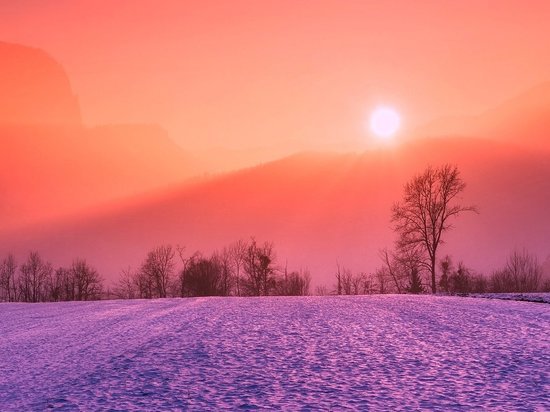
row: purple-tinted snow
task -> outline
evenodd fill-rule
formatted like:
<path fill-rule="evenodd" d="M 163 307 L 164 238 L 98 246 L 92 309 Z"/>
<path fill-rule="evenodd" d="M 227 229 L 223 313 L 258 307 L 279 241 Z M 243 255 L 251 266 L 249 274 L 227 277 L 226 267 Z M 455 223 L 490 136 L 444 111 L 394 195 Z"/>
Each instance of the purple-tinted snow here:
<path fill-rule="evenodd" d="M 56 409 L 109 410 L 210 410 L 265 407 L 289 409 L 433 409 L 550 410 L 550 305 L 532 303 L 452 297 L 410 296 L 369 296 L 361 297 L 259 298 L 208 298 L 44 304 L 0 304 L 0 409 L 4 411 Z"/>

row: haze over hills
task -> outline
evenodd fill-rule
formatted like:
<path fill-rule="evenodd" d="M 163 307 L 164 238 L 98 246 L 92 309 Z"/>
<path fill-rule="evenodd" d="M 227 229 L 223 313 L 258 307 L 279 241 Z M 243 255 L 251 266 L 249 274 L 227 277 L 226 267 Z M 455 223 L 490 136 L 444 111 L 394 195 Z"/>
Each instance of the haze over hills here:
<path fill-rule="evenodd" d="M 475 116 L 460 116 L 438 119 L 426 125 L 415 130 L 415 136 L 446 136 L 451 135 L 476 136 L 504 141 L 514 142 L 520 145 L 540 150 L 550 150 L 550 81 L 535 86 L 523 93 L 512 98 L 498 106 Z"/>
<path fill-rule="evenodd" d="M 403 184 L 428 164 L 457 163 L 468 185 L 463 202 L 477 204 L 481 213 L 466 215 L 459 219 L 443 250 L 474 269 L 487 272 L 503 264 L 511 249 L 524 246 L 544 259 L 550 252 L 546 242 L 550 227 L 550 219 L 543 216 L 550 207 L 550 162 L 547 154 L 530 151 L 518 151 L 517 147 L 486 140 L 468 138 L 416 140 L 395 150 L 370 151 L 358 154 L 305 153 L 253 168 L 229 174 L 201 183 L 108 210 L 103 213 L 14 234 L 2 239 L 2 249 L 12 248 L 19 256 L 31 248 L 41 250 L 46 257 L 60 263 L 68 263 L 76 256 L 85 256 L 110 279 L 128 264 L 137 267 L 149 249 L 163 243 L 186 245 L 189 253 L 197 249 L 209 252 L 240 238 L 255 236 L 260 240 L 273 240 L 283 266 L 288 259 L 289 268 L 310 267 L 316 283 L 332 283 L 332 276 L 337 261 L 356 270 L 370 271 L 379 266 L 378 249 L 391 246 L 394 238 L 389 226 L 391 204 L 400 198 Z"/>
<path fill-rule="evenodd" d="M 403 184 L 430 164 L 457 163 L 468 185 L 463 202 L 477 204 L 481 213 L 461 217 L 443 250 L 475 269 L 488 272 L 502 264 L 511 249 L 525 246 L 544 260 L 550 252 L 548 245 L 550 197 L 550 155 L 548 149 L 548 84 L 542 85 L 474 119 L 462 118 L 456 122 L 436 123 L 418 132 L 418 136 L 463 135 L 459 137 L 412 138 L 394 147 L 376 148 L 359 153 L 305 152 L 246 169 L 191 182 L 184 180 L 205 166 L 170 140 L 161 127 L 153 125 L 114 125 L 87 127 L 80 122 L 78 103 L 62 70 L 51 58 L 36 49 L 4 44 L 0 49 L 2 60 L 18 62 L 17 71 L 33 65 L 26 79 L 39 72 L 39 79 L 26 84 L 8 76 L 0 78 L 19 105 L 17 111 L 3 110 L 0 127 L 3 150 L 0 154 L 1 233 L 0 250 L 15 252 L 19 259 L 34 248 L 56 264 L 68 264 L 76 256 L 86 257 L 109 279 L 114 279 L 127 264 L 136 267 L 150 248 L 165 243 L 186 245 L 189 253 L 197 249 L 208 252 L 238 239 L 254 236 L 259 240 L 274 241 L 282 266 L 287 260 L 290 268 L 310 267 L 316 283 L 331 283 L 336 260 L 358 271 L 371 271 L 379 265 L 378 249 L 392 246 L 393 238 L 389 223 L 391 204 L 400 199 Z M 226 159 L 225 168 L 239 164 L 239 160 Z M 9 107 L 10 95 L 3 95 L 2 106 Z"/>
<path fill-rule="evenodd" d="M 74 212 L 100 204 L 177 183 L 198 172 L 197 161 L 171 140 L 163 129 L 156 125 L 108 125 L 89 128 L 81 123 L 79 106 L 63 68 L 47 54 L 38 49 L 0 42 L 0 101 L 0 139 L 2 146 L 0 153 L 0 194 L 4 200 L 0 205 L 0 226 L 12 227 Z"/>
<path fill-rule="evenodd" d="M 61 65 L 45 52 L 39 49 L 0 41 L 0 91 L 0 124 L 13 124 L 26 126 L 40 124 L 81 126 L 81 121 L 80 109 L 76 95 L 72 91 L 69 79 Z"/>

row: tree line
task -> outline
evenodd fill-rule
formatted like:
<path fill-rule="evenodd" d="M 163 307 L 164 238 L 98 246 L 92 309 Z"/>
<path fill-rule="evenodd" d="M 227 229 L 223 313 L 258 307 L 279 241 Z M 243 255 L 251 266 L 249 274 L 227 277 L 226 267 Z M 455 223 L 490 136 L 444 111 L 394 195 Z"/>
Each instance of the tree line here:
<path fill-rule="evenodd" d="M 279 265 L 272 241 L 260 243 L 252 239 L 237 241 L 209 255 L 198 252 L 186 254 L 185 248 L 162 245 L 151 250 L 137 269 L 128 268 L 122 271 L 117 283 L 112 289 L 105 288 L 103 277 L 83 259 L 77 257 L 69 267 L 54 268 L 34 250 L 22 264 L 17 265 L 14 256 L 10 254 L 0 262 L 0 301 L 42 302 L 46 301 L 95 300 L 106 296 L 125 299 L 206 296 L 267 296 L 272 295 L 301 296 L 310 294 L 311 275 L 308 270 L 290 271 Z M 448 164 L 437 168 L 431 166 L 405 184 L 403 198 L 392 207 L 391 221 L 397 237 L 394 248 L 380 250 L 382 266 L 369 275 L 365 272 L 355 273 L 337 263 L 336 283 L 331 290 L 321 285 L 316 288 L 316 294 L 353 295 L 379 293 L 408 293 L 441 292 L 449 294 L 465 293 L 550 291 L 550 280 L 542 281 L 543 270 L 536 257 L 525 250 L 512 252 L 503 268 L 495 271 L 489 276 L 476 273 L 461 262 L 455 266 L 450 256 L 438 260 L 438 253 L 445 233 L 452 229 L 454 219 L 466 212 L 479 212 L 475 205 L 462 205 L 458 199 L 466 186 L 457 167 Z"/>
<path fill-rule="evenodd" d="M 494 271 L 489 275 L 484 275 L 468 267 L 461 261 L 455 264 L 449 255 L 438 261 L 438 275 L 435 280 L 440 294 L 495 293 L 511 293 L 550 292 L 550 279 L 543 279 L 543 269 L 536 256 L 523 249 L 511 251 L 503 267 Z M 380 254 L 383 265 L 370 274 L 363 272 L 353 273 L 350 269 L 337 265 L 335 276 L 335 283 L 330 291 L 322 286 L 316 288 L 316 293 L 321 295 L 332 294 L 344 295 L 402 293 L 426 293 L 431 290 L 431 277 L 429 272 L 420 268 L 416 263 L 384 249 Z"/>
<path fill-rule="evenodd" d="M 185 248 L 166 245 L 157 247 L 150 251 L 139 268 L 134 270 L 130 268 L 124 270 L 112 293 L 117 297 L 125 299 L 140 298 L 187 297 L 204 296 L 267 296 L 271 295 L 304 296 L 310 293 L 311 276 L 308 270 L 292 271 L 278 265 L 273 242 L 258 243 L 253 237 L 249 241 L 239 240 L 207 256 L 199 251 L 186 256 Z"/>
<path fill-rule="evenodd" d="M 51 263 L 44 260 L 38 252 L 30 252 L 26 260 L 19 265 L 11 253 L 0 262 L 0 301 L 13 302 L 47 302 L 96 300 L 108 298 L 122 299 L 213 296 L 305 296 L 310 294 L 311 275 L 308 270 L 292 271 L 278 265 L 272 243 L 266 242 L 259 244 L 253 239 L 247 242 L 241 240 L 207 256 L 198 251 L 186 256 L 184 248 L 165 245 L 157 247 L 148 252 L 140 267 L 134 270 L 129 268 L 122 271 L 115 285 L 110 288 L 105 287 L 104 280 L 85 259 L 78 258 L 68 267 L 54 268 Z M 543 280 L 543 270 L 536 256 L 524 249 L 513 251 L 502 268 L 494 271 L 488 276 L 476 272 L 461 262 L 455 264 L 450 256 L 446 256 L 438 262 L 439 273 L 437 283 L 440 292 L 445 294 L 535 292 L 550 292 L 550 280 Z M 380 255 L 384 265 L 370 273 L 355 272 L 338 263 L 335 274 L 335 283 L 330 289 L 323 285 L 316 286 L 314 295 L 353 295 L 403 293 L 426 293 L 431 287 L 429 276 L 425 276 L 410 262 L 383 250 Z"/>
<path fill-rule="evenodd" d="M 114 287 L 106 289 L 103 277 L 83 259 L 75 259 L 70 267 L 60 267 L 55 269 L 51 263 L 44 260 L 37 251 L 32 251 L 22 264 L 18 265 L 13 255 L 9 254 L 0 263 L 0 301 L 17 302 L 44 302 L 96 300 L 104 298 L 116 298 L 120 299 L 213 296 L 268 296 L 272 295 L 303 296 L 310 294 L 311 275 L 308 270 L 289 271 L 285 264 L 283 268 L 278 263 L 273 243 L 267 242 L 259 243 L 253 238 L 248 241 L 240 240 L 208 256 L 198 251 L 186 256 L 185 248 L 168 245 L 162 245 L 149 251 L 138 269 L 128 268 L 122 271 Z"/>
<path fill-rule="evenodd" d="M 14 255 L 10 254 L 0 262 L 0 301 L 18 302 L 46 302 L 96 300 L 102 298 L 103 280 L 96 270 L 89 265 L 85 259 L 75 259 L 71 266 L 54 268 L 51 263 L 44 260 L 37 251 L 32 251 L 21 265 L 17 265 Z"/>

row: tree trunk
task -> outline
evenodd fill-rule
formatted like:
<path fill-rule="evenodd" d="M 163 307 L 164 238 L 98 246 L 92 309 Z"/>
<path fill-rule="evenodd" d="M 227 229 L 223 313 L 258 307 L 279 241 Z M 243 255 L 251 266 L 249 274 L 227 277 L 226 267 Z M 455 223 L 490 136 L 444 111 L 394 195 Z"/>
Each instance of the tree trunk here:
<path fill-rule="evenodd" d="M 431 287 L 432 289 L 432 293 L 435 294 L 436 292 L 436 262 L 435 253 L 433 257 L 431 257 L 431 265 L 430 269 L 431 273 L 431 279 L 432 283 Z"/>

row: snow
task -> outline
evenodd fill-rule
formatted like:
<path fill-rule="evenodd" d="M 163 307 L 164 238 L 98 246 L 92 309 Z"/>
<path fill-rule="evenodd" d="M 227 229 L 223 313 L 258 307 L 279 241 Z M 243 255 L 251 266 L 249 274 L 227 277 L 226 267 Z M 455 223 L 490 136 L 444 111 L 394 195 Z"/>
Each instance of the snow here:
<path fill-rule="evenodd" d="M 467 296 L 474 297 L 478 297 L 482 298 L 493 299 L 512 300 L 529 302 L 550 304 L 550 293 L 478 293 L 476 294 L 470 294 Z"/>
<path fill-rule="evenodd" d="M 0 305 L 0 407 L 3 411 L 56 409 L 65 410 L 211 410 L 268 407 L 296 410 L 360 409 L 389 410 L 431 409 L 550 410 L 550 305 L 521 302 L 458 297 L 384 295 L 355 297 L 259 298 L 208 298 Z"/>

